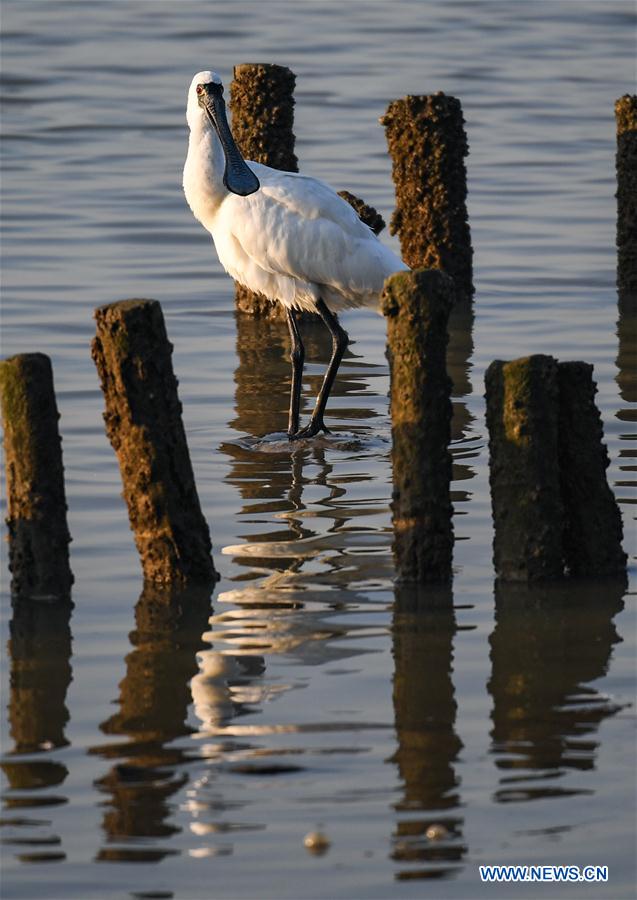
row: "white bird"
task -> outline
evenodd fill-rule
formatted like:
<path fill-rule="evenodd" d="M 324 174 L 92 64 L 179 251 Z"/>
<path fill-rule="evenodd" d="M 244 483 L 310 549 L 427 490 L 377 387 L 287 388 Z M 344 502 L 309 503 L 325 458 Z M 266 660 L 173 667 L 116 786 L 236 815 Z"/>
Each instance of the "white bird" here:
<path fill-rule="evenodd" d="M 221 78 L 210 70 L 195 74 L 188 93 L 187 114 L 190 136 L 183 177 L 184 194 L 193 213 L 212 236 L 220 262 L 228 274 L 239 283 L 285 306 L 292 345 L 292 380 L 288 429 L 289 439 L 308 437 L 327 430 L 323 420 L 326 403 L 349 338 L 334 313 L 347 307 L 378 306 L 385 277 L 408 267 L 362 222 L 352 207 L 325 183 L 308 176 L 276 170 L 258 163 L 244 160 L 234 140 L 227 121 Z M 332 335 L 333 350 L 309 425 L 299 431 L 299 413 L 304 353 L 295 313 L 301 309 L 319 314 Z"/>

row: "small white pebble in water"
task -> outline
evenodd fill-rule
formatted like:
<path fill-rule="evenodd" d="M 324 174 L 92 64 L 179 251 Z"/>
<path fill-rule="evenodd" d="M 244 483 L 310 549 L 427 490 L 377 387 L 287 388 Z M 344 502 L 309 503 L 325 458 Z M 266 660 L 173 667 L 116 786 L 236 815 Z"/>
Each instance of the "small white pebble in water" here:
<path fill-rule="evenodd" d="M 437 841 L 444 840 L 450 837 L 450 831 L 442 824 L 432 824 L 427 827 L 425 834 L 426 838 L 431 841 Z"/>
<path fill-rule="evenodd" d="M 311 831 L 304 838 L 304 847 L 310 852 L 316 855 L 322 855 L 326 853 L 330 846 L 330 841 L 324 833 L 320 831 Z"/>

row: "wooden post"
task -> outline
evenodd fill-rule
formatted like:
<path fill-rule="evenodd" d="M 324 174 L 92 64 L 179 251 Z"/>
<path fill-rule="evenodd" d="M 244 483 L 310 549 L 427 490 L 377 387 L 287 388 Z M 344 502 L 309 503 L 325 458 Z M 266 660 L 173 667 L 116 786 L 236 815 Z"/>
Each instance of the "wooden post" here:
<path fill-rule="evenodd" d="M 346 190 L 341 190 L 337 194 L 352 206 L 360 218 L 376 235 L 380 234 L 385 227 L 386 223 L 382 217 L 375 208 L 367 204 L 360 198 Z"/>
<path fill-rule="evenodd" d="M 394 550 L 398 580 L 406 582 L 445 582 L 450 580 L 453 544 L 452 509 L 450 498 L 451 458 L 449 451 L 451 408 L 450 395 L 451 383 L 445 368 L 448 316 L 453 303 L 454 286 L 450 277 L 437 270 L 411 272 L 399 272 L 387 279 L 382 299 L 382 309 L 388 324 L 388 356 L 390 365 L 392 433 Z"/>
<path fill-rule="evenodd" d="M 214 580 L 216 575 L 211 557 L 211 542 L 207 523 L 201 511 L 181 417 L 182 408 L 177 395 L 177 381 L 173 373 L 171 357 L 172 347 L 168 340 L 160 304 L 151 300 L 127 300 L 96 309 L 97 334 L 92 345 L 92 355 L 98 371 L 106 405 L 105 419 L 107 435 L 117 455 L 123 482 L 123 492 L 145 579 L 151 582 L 185 584 Z"/>
<path fill-rule="evenodd" d="M 295 138 L 293 130 L 294 108 L 293 94 L 296 77 L 288 67 L 271 64 L 242 64 L 234 67 L 233 78 L 230 87 L 230 106 L 232 113 L 232 134 L 241 152 L 246 159 L 288 172 L 298 172 L 298 162 L 294 152 Z M 237 309 L 252 315 L 277 319 L 282 318 L 284 312 L 281 306 L 237 283 L 235 297 Z"/>
<path fill-rule="evenodd" d="M 232 113 L 232 134 L 244 158 L 287 172 L 298 172 L 298 161 L 294 152 L 295 136 L 293 131 L 295 74 L 287 67 L 274 64 L 242 64 L 234 67 L 233 78 L 230 88 L 230 106 Z M 235 299 L 237 311 L 260 317 L 283 321 L 286 317 L 283 306 L 236 283 Z M 353 207 L 361 219 L 378 235 L 386 224 L 376 210 L 348 191 L 340 191 L 339 195 Z"/>
<path fill-rule="evenodd" d="M 618 99 L 615 104 L 617 135 L 616 167 L 617 175 L 617 234 L 616 239 L 618 252 L 617 269 L 617 283 L 620 312 L 637 314 L 637 95 L 627 95 Z"/>
<path fill-rule="evenodd" d="M 287 67 L 274 64 L 241 64 L 234 67 L 233 80 L 230 87 L 230 107 L 232 111 L 232 126 L 233 136 L 243 155 L 249 159 L 283 171 L 298 172 L 298 161 L 294 152 L 295 138 L 293 130 L 295 74 Z"/>
<path fill-rule="evenodd" d="M 494 361 L 485 375 L 490 458 L 490 477 L 494 526 L 494 560 L 497 576 L 504 581 L 534 582 L 559 579 L 564 575 L 621 577 L 625 572 L 626 557 L 621 547 L 622 529 L 620 512 L 606 479 L 608 460 L 599 413 L 594 402 L 595 389 L 591 366 L 582 362 L 559 362 L 549 356 L 536 355 L 508 362 Z"/>
<path fill-rule="evenodd" d="M 565 562 L 569 573 L 576 576 L 620 576 L 625 573 L 626 556 L 622 548 L 623 529 L 620 511 L 606 478 L 609 459 L 603 440 L 603 426 L 594 399 L 596 387 L 592 377 L 593 366 L 584 362 L 563 362 L 558 365 L 559 402 L 559 461 L 562 496 L 566 512 L 564 539 Z"/>
<path fill-rule="evenodd" d="M 470 301 L 473 295 L 471 238 L 466 207 L 467 190 L 464 157 L 469 153 L 460 101 L 440 92 L 429 96 L 408 96 L 390 103 L 381 123 L 386 129 L 386 136 L 393 163 L 392 172 L 396 194 L 396 208 L 390 223 L 390 233 L 399 235 L 403 260 L 411 267 L 438 268 L 450 275 L 455 282 L 456 302 Z"/>
<path fill-rule="evenodd" d="M 549 356 L 535 355 L 508 362 L 497 360 L 491 363 L 485 375 L 489 440 L 491 497 L 495 530 L 494 545 L 494 562 L 497 575 L 507 581 L 535 581 L 561 577 L 563 570 L 563 545 L 564 511 L 561 497 L 558 464 L 558 375 L 556 360 Z"/>
<path fill-rule="evenodd" d="M 617 281 L 619 318 L 617 323 L 618 353 L 616 364 L 618 368 L 617 381 L 621 397 L 627 404 L 637 402 L 637 174 L 637 95 L 625 95 L 616 101 L 615 108 L 617 127 L 617 148 L 616 159 L 617 181 Z M 629 420 L 632 411 L 623 408 L 617 416 L 623 420 Z"/>
<path fill-rule="evenodd" d="M 12 574 L 11 591 L 14 597 L 68 601 L 73 580 L 69 562 L 68 544 L 71 540 L 67 524 L 61 441 L 58 428 L 58 416 L 50 358 L 40 352 L 15 356 L 0 362 L 0 396 L 3 420 L 9 535 L 9 567 Z"/>

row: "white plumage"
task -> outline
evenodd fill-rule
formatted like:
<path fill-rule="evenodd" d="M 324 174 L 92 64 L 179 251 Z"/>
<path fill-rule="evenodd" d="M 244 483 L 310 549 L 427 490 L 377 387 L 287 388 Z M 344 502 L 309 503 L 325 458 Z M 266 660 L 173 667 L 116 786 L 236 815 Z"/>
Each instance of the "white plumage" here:
<path fill-rule="evenodd" d="M 276 170 L 260 164 L 243 160 L 232 138 L 225 116 L 221 80 L 215 72 L 203 71 L 194 76 L 188 93 L 187 120 L 191 131 L 183 179 L 185 196 L 194 215 L 212 235 L 220 263 L 237 282 L 282 304 L 288 311 L 307 310 L 322 315 L 337 344 L 344 334 L 330 313 L 347 307 L 377 306 L 385 279 L 394 272 L 408 267 L 380 241 L 367 225 L 360 220 L 354 209 L 324 182 L 303 175 Z M 316 426 L 302 436 L 324 429 L 321 408 L 312 420 Z M 294 348 L 298 334 L 293 315 L 287 314 Z M 291 406 L 290 437 L 297 436 L 293 416 Z M 335 372 L 335 368 L 325 389 L 328 395 Z"/>
<path fill-rule="evenodd" d="M 259 191 L 245 198 L 230 193 L 223 201 L 211 221 L 203 223 L 212 234 L 221 263 L 232 277 L 251 288 L 290 307 L 315 311 L 317 301 L 321 296 L 333 312 L 343 308 L 377 304 L 386 277 L 404 265 L 359 218 L 354 209 L 327 185 L 313 178 L 278 171 L 256 163 L 249 163 L 262 185 Z"/>

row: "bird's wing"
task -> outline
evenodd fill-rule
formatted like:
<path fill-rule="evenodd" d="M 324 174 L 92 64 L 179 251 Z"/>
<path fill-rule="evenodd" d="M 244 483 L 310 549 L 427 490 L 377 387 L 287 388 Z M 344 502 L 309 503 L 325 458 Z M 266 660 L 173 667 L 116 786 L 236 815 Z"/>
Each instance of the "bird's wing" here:
<path fill-rule="evenodd" d="M 403 267 L 401 261 L 379 241 L 370 228 L 361 221 L 353 208 L 327 185 L 317 179 L 271 169 L 254 163 L 249 163 L 261 181 L 260 190 L 246 197 L 228 196 L 223 205 L 230 203 L 224 223 L 249 257 L 262 268 L 277 275 L 287 275 L 303 281 L 332 287 L 347 294 L 380 291 L 384 278 L 391 272 Z"/>

